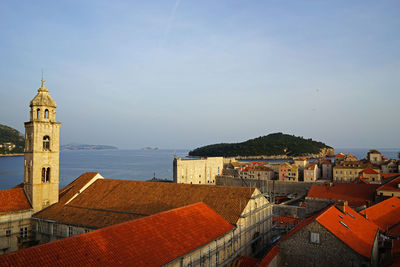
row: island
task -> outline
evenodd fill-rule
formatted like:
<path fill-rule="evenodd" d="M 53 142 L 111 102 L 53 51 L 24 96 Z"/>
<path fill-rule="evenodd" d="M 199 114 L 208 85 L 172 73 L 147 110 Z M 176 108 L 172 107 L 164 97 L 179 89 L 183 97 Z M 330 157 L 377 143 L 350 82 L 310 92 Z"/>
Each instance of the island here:
<path fill-rule="evenodd" d="M 21 135 L 19 131 L 11 127 L 4 125 L 0 124 L 0 156 L 19 156 L 23 155 L 25 143 L 24 137 Z"/>
<path fill-rule="evenodd" d="M 70 143 L 72 144 L 63 145 L 61 146 L 61 150 L 99 150 L 114 149 L 114 150 L 118 149 L 118 148 L 114 146 L 104 145 L 94 145 L 84 144 L 80 144 Z"/>
<path fill-rule="evenodd" d="M 321 142 L 315 141 L 311 139 L 306 139 L 302 137 L 298 137 L 293 135 L 286 134 L 280 133 L 274 133 L 245 141 L 240 143 L 222 143 L 209 145 L 197 148 L 189 152 L 189 156 L 208 157 L 215 156 L 244 158 L 286 158 L 302 156 L 307 157 L 321 157 L 334 155 L 334 149 L 331 147 Z"/>

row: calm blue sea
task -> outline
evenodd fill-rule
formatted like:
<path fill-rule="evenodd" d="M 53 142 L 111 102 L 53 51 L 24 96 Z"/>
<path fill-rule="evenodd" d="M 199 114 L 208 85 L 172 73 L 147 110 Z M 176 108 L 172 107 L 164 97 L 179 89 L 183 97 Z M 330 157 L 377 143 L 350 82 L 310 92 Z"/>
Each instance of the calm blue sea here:
<path fill-rule="evenodd" d="M 105 177 L 113 179 L 142 180 L 147 180 L 152 178 L 155 172 L 157 178 L 172 179 L 173 175 L 173 166 L 174 150 L 151 150 L 147 151 L 143 150 L 83 150 L 81 151 L 61 151 L 60 156 L 60 187 L 64 187 L 84 172 L 98 172 Z M 0 157 L 0 189 L 7 189 L 23 182 L 23 157 Z M 355 148 L 336 148 L 335 152 L 351 153 L 360 159 L 365 157 L 369 149 Z M 397 159 L 400 148 L 395 149 L 378 149 L 385 157 Z M 187 156 L 188 150 L 177 150 L 176 152 L 178 157 L 183 157 Z"/>
<path fill-rule="evenodd" d="M 99 172 L 103 177 L 114 179 L 139 180 L 147 180 L 153 178 L 154 172 L 157 178 L 172 179 L 173 175 L 173 166 L 174 150 L 92 150 L 70 151 L 65 150 L 60 152 L 60 187 L 64 187 L 84 172 Z M 0 157 L 0 189 L 8 189 L 22 182 L 24 176 L 23 172 L 24 158 L 23 157 Z M 184 157 L 188 154 L 189 150 L 176 150 L 177 157 Z"/>

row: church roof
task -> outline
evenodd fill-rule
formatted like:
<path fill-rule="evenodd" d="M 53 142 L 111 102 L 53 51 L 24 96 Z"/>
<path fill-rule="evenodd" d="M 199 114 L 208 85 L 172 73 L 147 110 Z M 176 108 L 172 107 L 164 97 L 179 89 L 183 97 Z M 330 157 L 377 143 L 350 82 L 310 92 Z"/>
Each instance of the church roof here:
<path fill-rule="evenodd" d="M 13 188 L 15 189 L 1 190 L 0 191 L 0 213 L 2 212 L 6 212 L 22 210 L 27 210 L 31 209 L 31 207 L 23 189 L 21 188 Z"/>
<path fill-rule="evenodd" d="M 161 266 L 171 262 L 224 235 L 235 228 L 204 203 L 197 203 L 191 205 L 156 214 L 148 217 L 119 224 L 72 237 L 17 251 L 0 257 L 0 265 L 19 266 L 147 266 Z"/>
<path fill-rule="evenodd" d="M 38 89 L 38 92 L 36 96 L 32 99 L 30 103 L 30 107 L 35 106 L 41 106 L 56 107 L 56 103 L 50 95 L 47 88 L 44 85 L 44 79 L 42 79 L 42 84 L 41 88 Z"/>
<path fill-rule="evenodd" d="M 202 185 L 182 184 L 138 181 L 103 179 L 98 179 L 72 200 L 68 202 L 62 195 L 65 191 L 62 191 L 60 195 L 60 202 L 53 205 L 35 214 L 33 217 L 57 221 L 62 223 L 92 228 L 99 228 L 151 215 L 160 212 L 180 207 L 199 202 L 204 202 L 212 208 L 219 214 L 232 224 L 236 224 L 240 216 L 255 190 L 255 188 Z M 78 183 L 80 179 L 88 179 L 85 174 L 71 184 Z"/>

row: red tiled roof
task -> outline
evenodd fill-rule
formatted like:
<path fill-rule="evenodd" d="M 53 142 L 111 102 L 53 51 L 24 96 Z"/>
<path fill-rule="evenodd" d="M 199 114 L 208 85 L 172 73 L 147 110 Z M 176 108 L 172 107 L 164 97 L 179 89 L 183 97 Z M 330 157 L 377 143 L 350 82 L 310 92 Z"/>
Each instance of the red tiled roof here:
<path fill-rule="evenodd" d="M 359 254 L 365 257 L 369 258 L 371 257 L 372 249 L 378 230 L 378 226 L 374 223 L 366 219 L 348 206 L 345 206 L 345 214 L 334 206 L 333 205 L 315 219 L 319 223 L 337 237 Z"/>
<path fill-rule="evenodd" d="M 262 260 L 258 266 L 259 267 L 267 267 L 272 260 L 277 256 L 280 251 L 280 247 L 278 246 L 274 246 L 267 254 Z"/>
<path fill-rule="evenodd" d="M 199 202 L 204 202 L 231 223 L 236 224 L 250 198 L 256 189 L 254 188 L 204 185 L 182 184 L 138 181 L 103 179 L 98 179 L 75 198 L 67 204 L 62 201 L 47 208 L 33 215 L 34 218 L 38 218 L 57 221 L 57 222 L 96 229 L 154 214 L 160 212 L 180 207 Z"/>
<path fill-rule="evenodd" d="M 312 185 L 308 193 L 307 198 L 325 199 L 334 200 L 343 200 L 348 201 L 348 205 L 355 207 L 365 205 L 368 201 L 373 202 L 375 194 L 375 192 L 379 185 L 373 184 L 365 184 L 343 183 L 332 183 L 332 185 L 328 184 L 322 185 Z"/>
<path fill-rule="evenodd" d="M 400 191 L 400 189 L 398 185 L 400 184 L 400 177 L 398 178 L 396 178 L 389 182 L 383 185 L 378 188 L 377 189 L 377 190 L 382 191 L 396 191 L 396 192 Z"/>
<path fill-rule="evenodd" d="M 382 232 L 386 232 L 387 231 L 394 226 L 400 223 L 400 199 L 396 197 L 391 198 L 386 200 L 372 206 L 364 210 L 360 211 L 360 214 L 363 215 L 367 214 L 367 219 L 377 224 Z"/>
<path fill-rule="evenodd" d="M 120 266 L 160 266 L 168 263 L 208 243 L 235 228 L 204 203 L 197 203 L 188 206 L 175 209 L 144 218 L 123 223 L 83 234 L 36 246 L 0 256 L 0 266 Z"/>
<path fill-rule="evenodd" d="M 232 267 L 255 267 L 257 264 L 259 259 L 245 256 L 240 256 L 235 260 L 231 266 Z"/>
<path fill-rule="evenodd" d="M 21 188 L 13 188 L 15 189 L 1 190 L 0 191 L 0 212 L 5 212 L 21 210 L 26 210 L 31 209 L 31 207 L 23 189 Z"/>
<path fill-rule="evenodd" d="M 385 180 L 397 177 L 398 176 L 400 176 L 400 174 L 398 173 L 381 173 L 381 177 L 384 181 Z"/>
<path fill-rule="evenodd" d="M 88 172 L 83 174 L 77 178 L 72 182 L 60 190 L 59 197 L 59 202 L 64 203 L 68 201 L 86 185 L 97 175 L 101 176 L 98 174 L 100 173 L 93 172 Z"/>
<path fill-rule="evenodd" d="M 326 160 L 321 164 L 330 165 L 332 164 L 331 160 Z"/>
<path fill-rule="evenodd" d="M 378 174 L 380 173 L 370 168 L 366 168 L 361 171 L 359 172 L 361 173 L 374 174 Z"/>
<path fill-rule="evenodd" d="M 337 158 L 345 157 L 345 154 L 341 153 L 338 154 L 334 157 Z"/>

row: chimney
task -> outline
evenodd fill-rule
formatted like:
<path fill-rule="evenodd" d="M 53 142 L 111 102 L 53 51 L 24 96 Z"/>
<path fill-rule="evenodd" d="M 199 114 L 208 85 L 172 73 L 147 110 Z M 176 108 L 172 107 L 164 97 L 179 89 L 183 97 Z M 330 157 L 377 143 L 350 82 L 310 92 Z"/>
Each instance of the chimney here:
<path fill-rule="evenodd" d="M 344 213 L 346 213 L 346 206 L 348 206 L 348 202 L 347 201 L 343 201 L 339 200 L 341 201 L 336 201 L 334 205 L 335 205 L 335 207 Z"/>

